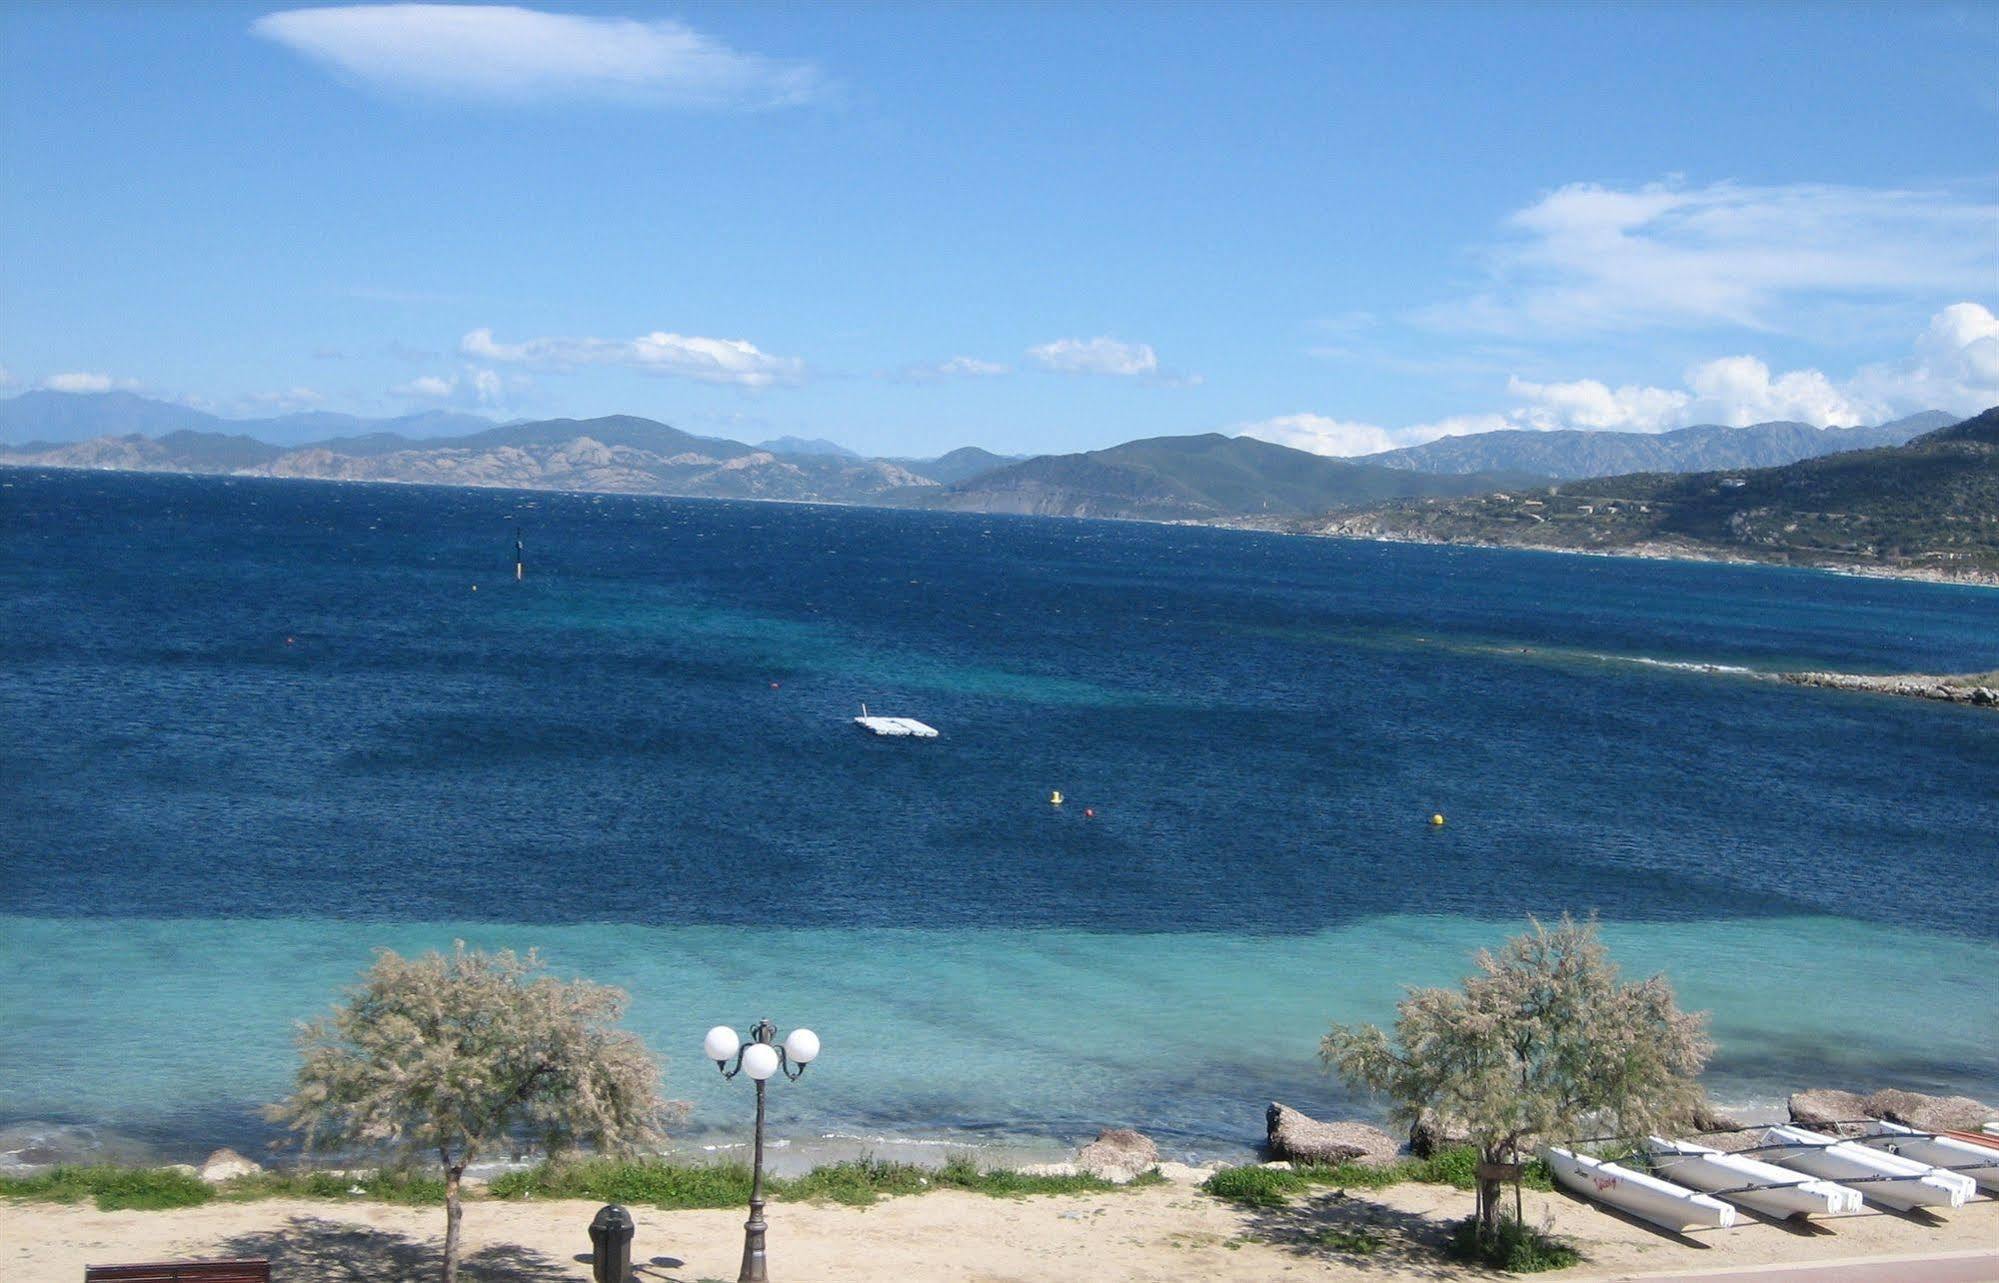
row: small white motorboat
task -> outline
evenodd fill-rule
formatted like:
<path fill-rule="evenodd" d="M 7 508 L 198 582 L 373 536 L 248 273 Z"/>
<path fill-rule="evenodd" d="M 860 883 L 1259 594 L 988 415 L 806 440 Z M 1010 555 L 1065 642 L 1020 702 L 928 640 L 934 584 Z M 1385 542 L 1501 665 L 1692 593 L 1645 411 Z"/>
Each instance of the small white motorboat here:
<path fill-rule="evenodd" d="M 1867 1133 L 1856 1140 L 1860 1144 L 1969 1177 L 1976 1185 L 1990 1193 L 1999 1194 L 1999 1148 L 1945 1135 L 1921 1132 L 1888 1121 L 1874 1120 L 1867 1125 Z"/>
<path fill-rule="evenodd" d="M 1777 1218 L 1859 1213 L 1863 1199 L 1857 1191 L 1755 1159 L 1694 1144 L 1653 1135 L 1646 1138 L 1645 1151 L 1652 1170 L 1659 1176 Z"/>
<path fill-rule="evenodd" d="M 1693 1228 L 1728 1228 L 1734 1226 L 1737 1208 L 1712 1196 L 1688 1190 L 1667 1180 L 1562 1148 L 1543 1145 L 1537 1152 L 1557 1182 L 1581 1195 L 1676 1232 Z"/>
<path fill-rule="evenodd" d="M 1960 1207 L 1977 1189 L 1970 1177 L 1938 1170 L 1936 1166 L 1792 1126 L 1775 1126 L 1765 1131 L 1765 1155 L 1781 1166 L 1840 1183 L 1858 1191 L 1865 1199 L 1896 1209 Z"/>

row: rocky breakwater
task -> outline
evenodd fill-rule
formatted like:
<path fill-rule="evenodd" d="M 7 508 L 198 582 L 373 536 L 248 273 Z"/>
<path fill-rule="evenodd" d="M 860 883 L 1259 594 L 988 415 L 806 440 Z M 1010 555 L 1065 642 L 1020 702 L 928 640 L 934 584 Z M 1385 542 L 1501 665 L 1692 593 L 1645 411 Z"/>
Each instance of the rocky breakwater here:
<path fill-rule="evenodd" d="M 1888 694 L 1968 704 L 1999 709 L 1999 672 L 1960 676 L 1847 674 L 1823 672 L 1790 672 L 1778 674 L 1780 680 L 1799 685 Z"/>

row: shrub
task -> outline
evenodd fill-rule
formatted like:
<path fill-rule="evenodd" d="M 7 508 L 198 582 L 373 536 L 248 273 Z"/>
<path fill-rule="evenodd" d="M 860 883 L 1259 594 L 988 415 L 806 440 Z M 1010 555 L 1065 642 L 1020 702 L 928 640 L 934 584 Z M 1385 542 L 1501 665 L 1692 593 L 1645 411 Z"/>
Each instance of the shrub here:
<path fill-rule="evenodd" d="M 1220 1169 L 1204 1182 L 1200 1189 L 1214 1196 L 1243 1206 L 1256 1207 L 1275 1207 L 1285 1205 L 1293 1195 L 1308 1187 L 1308 1179 L 1299 1172 L 1260 1166 L 1241 1166 Z"/>
<path fill-rule="evenodd" d="M 1568 1243 L 1512 1219 L 1502 1219 L 1496 1229 L 1487 1230 L 1476 1217 L 1461 1222 L 1454 1230 L 1448 1250 L 1458 1260 L 1516 1273 L 1529 1273 L 1565 1268 L 1580 1262 L 1581 1254 Z"/>

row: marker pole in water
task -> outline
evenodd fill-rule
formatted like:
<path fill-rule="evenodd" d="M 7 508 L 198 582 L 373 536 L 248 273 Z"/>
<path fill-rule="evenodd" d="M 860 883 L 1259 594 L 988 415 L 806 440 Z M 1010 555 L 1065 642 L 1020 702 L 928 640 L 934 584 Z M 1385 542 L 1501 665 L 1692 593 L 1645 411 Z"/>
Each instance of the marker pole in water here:
<path fill-rule="evenodd" d="M 524 578 L 524 552 L 521 534 L 517 527 L 516 534 L 516 581 L 521 582 Z"/>

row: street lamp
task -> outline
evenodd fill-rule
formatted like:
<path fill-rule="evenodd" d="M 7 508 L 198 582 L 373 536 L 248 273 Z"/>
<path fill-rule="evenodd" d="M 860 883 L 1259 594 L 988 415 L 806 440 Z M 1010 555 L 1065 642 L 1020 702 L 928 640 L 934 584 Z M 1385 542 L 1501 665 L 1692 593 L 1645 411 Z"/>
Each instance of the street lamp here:
<path fill-rule="evenodd" d="M 704 1037 L 704 1051 L 728 1080 L 745 1071 L 755 1081 L 756 1103 L 753 1178 L 749 1218 L 745 1225 L 745 1246 L 737 1283 L 766 1283 L 763 1165 L 766 1081 L 781 1070 L 788 1080 L 796 1081 L 820 1051 L 819 1038 L 807 1028 L 794 1029 L 781 1045 L 775 1044 L 777 1029 L 769 1020 L 761 1020 L 751 1029 L 749 1038 L 741 1041 L 733 1027 L 715 1026 Z"/>

